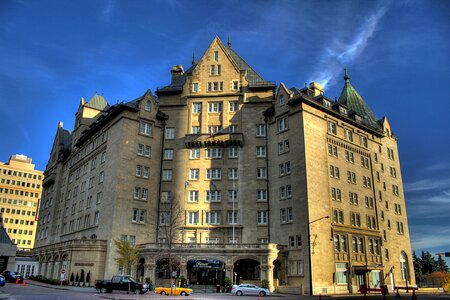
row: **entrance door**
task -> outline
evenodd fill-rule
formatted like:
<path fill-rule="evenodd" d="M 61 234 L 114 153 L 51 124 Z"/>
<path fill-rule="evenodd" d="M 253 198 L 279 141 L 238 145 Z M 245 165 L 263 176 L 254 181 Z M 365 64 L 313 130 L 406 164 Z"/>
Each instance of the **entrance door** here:
<path fill-rule="evenodd" d="M 358 288 L 362 285 L 366 286 L 365 274 L 363 273 L 361 273 L 357 274 L 359 273 L 355 274 L 357 283 L 357 286 Z"/>

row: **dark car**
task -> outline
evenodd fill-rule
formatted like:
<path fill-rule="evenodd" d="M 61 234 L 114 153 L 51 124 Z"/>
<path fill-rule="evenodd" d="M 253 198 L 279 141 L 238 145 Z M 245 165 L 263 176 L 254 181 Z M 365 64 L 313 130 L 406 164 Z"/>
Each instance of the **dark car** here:
<path fill-rule="evenodd" d="M 4 276 L 6 281 L 11 283 L 15 283 L 17 278 L 19 283 L 23 283 L 24 278 L 23 275 L 20 274 L 12 271 L 4 270 L 1 275 L 3 275 Z"/>
<path fill-rule="evenodd" d="M 4 286 L 6 282 L 5 281 L 5 277 L 2 275 L 0 275 L 0 286 L 3 287 Z"/>

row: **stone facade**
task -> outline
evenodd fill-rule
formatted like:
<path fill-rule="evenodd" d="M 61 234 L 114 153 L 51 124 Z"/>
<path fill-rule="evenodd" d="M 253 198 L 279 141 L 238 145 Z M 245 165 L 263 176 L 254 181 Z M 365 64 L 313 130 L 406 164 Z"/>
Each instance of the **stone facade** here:
<path fill-rule="evenodd" d="M 110 107 L 104 98 L 97 95 L 87 102 L 82 99 L 77 113 L 74 131 L 70 132 L 59 126 L 45 175 L 43 200 L 50 204 L 41 208 L 35 253 L 41 263 L 40 273 L 50 277 L 58 277 L 63 267 L 67 274 L 91 271 L 91 280 L 106 278 L 125 270 L 116 264 L 117 252 L 113 240 L 127 239 L 139 249 L 140 257 L 131 272 L 142 281 L 148 277 L 157 285 L 169 284 L 173 277 L 186 279 L 192 286 L 222 284 L 226 277 L 234 283 L 249 282 L 260 284 L 266 280 L 270 289 L 306 294 L 356 293 L 360 284 L 372 286 L 414 284 L 411 252 L 396 140 L 385 117 L 378 121 L 346 77 L 346 84 L 338 101 L 327 99 L 317 82 L 302 89 L 289 89 L 264 80 L 228 45 L 224 45 L 216 36 L 201 58 L 185 71 L 180 65 L 172 67 L 170 85 L 156 89 L 157 100 L 150 92 L 135 100 Z M 43 222 L 44 215 L 52 221 Z"/>

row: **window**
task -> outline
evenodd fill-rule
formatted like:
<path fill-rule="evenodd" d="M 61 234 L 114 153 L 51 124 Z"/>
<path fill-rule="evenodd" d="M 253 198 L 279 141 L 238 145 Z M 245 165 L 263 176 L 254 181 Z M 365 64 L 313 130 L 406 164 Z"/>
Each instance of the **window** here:
<path fill-rule="evenodd" d="M 261 190 L 257 190 L 257 201 L 267 201 L 267 190 L 265 189 L 259 189 Z"/>
<path fill-rule="evenodd" d="M 102 152 L 101 157 L 101 164 L 105 163 L 106 159 L 106 152 Z"/>
<path fill-rule="evenodd" d="M 217 168 L 213 168 L 211 169 L 207 169 L 206 178 L 212 180 L 210 179 L 216 180 L 220 180 L 221 178 L 221 169 Z"/>
<path fill-rule="evenodd" d="M 228 179 L 230 180 L 234 180 L 238 179 L 238 169 L 236 168 L 229 168 L 228 171 Z"/>
<path fill-rule="evenodd" d="M 286 116 L 285 117 L 279 118 L 277 121 L 277 126 L 278 132 L 284 131 L 288 129 L 288 120 Z"/>
<path fill-rule="evenodd" d="M 296 246 L 299 248 L 303 247 L 302 246 L 302 237 L 301 235 L 297 235 L 296 238 Z"/>
<path fill-rule="evenodd" d="M 148 198 L 148 189 L 146 188 L 142 188 L 141 195 L 141 199 L 143 200 L 147 200 Z"/>
<path fill-rule="evenodd" d="M 278 154 L 282 154 L 288 152 L 289 152 L 290 148 L 289 140 L 285 140 L 278 143 Z"/>
<path fill-rule="evenodd" d="M 133 197 L 135 199 L 139 199 L 141 194 L 141 189 L 140 187 L 136 187 L 134 188 Z"/>
<path fill-rule="evenodd" d="M 175 138 L 175 128 L 171 127 L 166 127 L 165 134 L 165 139 L 166 139 L 170 140 Z"/>
<path fill-rule="evenodd" d="M 103 183 L 104 181 L 104 171 L 101 171 L 99 174 L 99 184 Z"/>
<path fill-rule="evenodd" d="M 347 162 L 354 163 L 354 153 L 350 151 L 346 150 L 345 151 L 345 158 Z"/>
<path fill-rule="evenodd" d="M 137 165 L 135 171 L 135 176 L 140 177 L 142 176 L 142 167 L 141 165 Z"/>
<path fill-rule="evenodd" d="M 218 51 L 214 51 L 214 61 L 218 61 L 219 56 L 219 52 Z"/>
<path fill-rule="evenodd" d="M 96 205 L 100 204 L 102 199 L 102 192 L 98 192 L 96 196 Z M 88 200 L 89 202 L 89 197 Z M 92 197 L 91 195 L 90 197 Z"/>
<path fill-rule="evenodd" d="M 210 148 L 206 149 L 206 158 L 211 159 L 215 159 L 222 158 L 222 149 L 220 148 Z"/>
<path fill-rule="evenodd" d="M 163 158 L 165 160 L 171 160 L 173 159 L 173 155 L 174 151 L 173 149 L 164 149 Z"/>
<path fill-rule="evenodd" d="M 342 210 L 334 209 L 333 212 L 333 223 L 340 224 L 344 224 L 344 214 Z"/>
<path fill-rule="evenodd" d="M 159 216 L 159 221 L 160 225 L 165 225 L 169 224 L 170 220 L 170 213 L 168 212 L 161 212 Z"/>
<path fill-rule="evenodd" d="M 164 169 L 163 172 L 163 176 L 162 180 L 165 181 L 171 181 L 172 179 L 172 170 L 170 169 Z"/>
<path fill-rule="evenodd" d="M 345 138 L 349 141 L 353 142 L 353 132 L 349 129 L 345 128 Z"/>
<path fill-rule="evenodd" d="M 367 148 L 368 146 L 368 144 L 367 137 L 363 136 L 360 136 L 360 142 L 361 146 L 362 146 Z"/>
<path fill-rule="evenodd" d="M 199 178 L 199 169 L 190 169 L 189 178 L 191 180 L 198 180 Z"/>
<path fill-rule="evenodd" d="M 372 216 L 368 215 L 367 218 L 367 228 L 372 229 L 377 229 L 376 220 L 374 216 Z"/>
<path fill-rule="evenodd" d="M 133 209 L 132 212 L 132 222 L 138 222 L 139 214 L 139 209 Z"/>
<path fill-rule="evenodd" d="M 147 111 L 151 111 L 151 103 L 148 99 L 145 103 L 144 110 Z"/>
<path fill-rule="evenodd" d="M 198 202 L 199 198 L 199 191 L 189 191 L 189 202 Z"/>
<path fill-rule="evenodd" d="M 229 104 L 229 111 L 232 112 L 237 112 L 238 110 L 238 102 L 236 101 L 230 101 Z"/>
<path fill-rule="evenodd" d="M 152 133 L 152 126 L 151 124 L 147 122 L 141 121 L 140 124 L 139 129 L 139 133 L 145 135 L 150 136 Z"/>
<path fill-rule="evenodd" d="M 364 168 L 369 169 L 369 161 L 367 157 L 361 156 L 361 166 Z"/>
<path fill-rule="evenodd" d="M 192 107 L 193 113 L 201 113 L 202 111 L 202 103 L 196 102 L 194 102 Z"/>
<path fill-rule="evenodd" d="M 392 185 L 392 190 L 394 195 L 399 196 L 399 187 L 396 185 Z"/>
<path fill-rule="evenodd" d="M 137 153 L 138 155 L 143 156 L 150 157 L 151 151 L 151 150 L 150 146 L 145 145 L 141 144 L 138 144 Z"/>
<path fill-rule="evenodd" d="M 145 166 L 143 168 L 143 178 L 149 178 L 149 176 L 150 168 Z"/>
<path fill-rule="evenodd" d="M 294 248 L 295 246 L 295 237 L 293 236 L 289 236 L 288 239 L 288 243 L 290 248 Z"/>
<path fill-rule="evenodd" d="M 222 131 L 222 126 L 220 125 L 210 125 L 206 128 L 208 128 L 208 133 L 210 134 L 214 134 L 221 133 Z"/>
<path fill-rule="evenodd" d="M 171 198 L 171 191 L 162 191 L 161 196 L 161 202 L 170 202 Z"/>
<path fill-rule="evenodd" d="M 282 176 L 290 174 L 291 171 L 290 162 L 286 162 L 279 165 L 279 175 Z"/>
<path fill-rule="evenodd" d="M 330 165 L 329 170 L 330 177 L 339 179 L 340 177 L 340 172 L 339 168 L 332 165 Z"/>
<path fill-rule="evenodd" d="M 140 210 L 139 221 L 141 223 L 146 223 L 146 214 L 147 214 L 146 210 Z"/>
<path fill-rule="evenodd" d="M 215 65 L 211 65 L 210 68 L 210 75 L 215 75 Z"/>
<path fill-rule="evenodd" d="M 268 220 L 268 215 L 267 211 L 257 211 L 257 221 L 258 225 L 266 225 Z"/>
<path fill-rule="evenodd" d="M 351 212 L 351 225 L 353 226 L 360 227 L 361 225 L 360 215 L 357 213 Z"/>
<path fill-rule="evenodd" d="M 196 82 L 192 84 L 192 92 L 198 92 L 198 86 L 199 86 L 197 82 Z"/>
<path fill-rule="evenodd" d="M 351 183 L 356 184 L 356 175 L 355 173 L 351 171 L 347 171 L 347 181 Z"/>
<path fill-rule="evenodd" d="M 266 147 L 264 146 L 256 146 L 256 157 L 260 157 L 261 158 L 266 157 Z"/>
<path fill-rule="evenodd" d="M 198 224 L 198 215 L 199 217 L 198 211 L 190 211 L 192 212 L 188 212 L 188 224 L 194 225 Z"/>
<path fill-rule="evenodd" d="M 358 194 L 353 192 L 349 192 L 349 196 L 350 204 L 358 205 Z"/>
<path fill-rule="evenodd" d="M 234 190 L 228 190 L 228 201 L 231 202 L 237 202 L 238 200 L 238 190 L 232 189 Z"/>
<path fill-rule="evenodd" d="M 397 233 L 402 234 L 403 236 L 404 232 L 404 227 L 403 222 L 397 222 Z"/>
<path fill-rule="evenodd" d="M 287 222 L 286 209 L 287 208 L 281 208 L 280 211 L 280 223 L 282 224 Z"/>
<path fill-rule="evenodd" d="M 333 144 L 328 144 L 328 155 L 336 157 L 338 157 L 338 151 L 337 146 L 331 145 Z"/>
<path fill-rule="evenodd" d="M 337 132 L 336 127 L 336 123 L 329 121 L 328 122 L 328 133 L 336 135 Z"/>
<path fill-rule="evenodd" d="M 346 285 L 348 281 L 348 271 L 346 265 L 346 263 L 336 263 L 336 283 Z"/>
<path fill-rule="evenodd" d="M 229 125 L 228 130 L 229 133 L 235 133 L 239 132 L 239 129 L 238 125 Z"/>
<path fill-rule="evenodd" d="M 394 208 L 395 214 L 401 215 L 402 213 L 401 209 L 401 205 L 399 204 L 394 204 Z"/>
<path fill-rule="evenodd" d="M 228 158 L 238 158 L 239 148 L 235 147 L 229 147 L 228 150 Z"/>
<path fill-rule="evenodd" d="M 217 113 L 222 111 L 222 102 L 209 102 L 208 105 L 208 112 L 211 113 Z"/>
<path fill-rule="evenodd" d="M 285 105 L 285 98 L 283 94 L 280 94 L 278 100 L 279 100 L 278 103 L 279 101 L 279 106 L 281 106 Z"/>
<path fill-rule="evenodd" d="M 258 168 L 257 169 L 257 179 L 263 179 L 267 178 L 267 169 L 264 167 L 260 167 Z"/>
<path fill-rule="evenodd" d="M 374 202 L 372 197 L 366 196 L 365 199 L 365 206 L 368 208 L 373 208 L 374 206 Z"/>
<path fill-rule="evenodd" d="M 334 241 L 335 252 L 347 252 L 347 236 L 343 234 L 335 234 L 333 239 Z"/>
<path fill-rule="evenodd" d="M 266 135 L 266 128 L 264 124 L 257 124 L 256 127 L 256 136 L 259 137 L 265 137 Z"/>
<path fill-rule="evenodd" d="M 194 134 L 200 134 L 201 132 L 201 126 L 192 126 L 191 129 L 191 133 Z"/>
<path fill-rule="evenodd" d="M 218 211 L 209 211 L 211 212 L 206 212 L 205 219 L 205 223 L 208 224 L 220 224 L 220 212 Z"/>
<path fill-rule="evenodd" d="M 332 200 L 339 201 L 339 203 L 342 199 L 341 190 L 337 188 L 332 187 L 331 190 L 331 196 Z"/>
<path fill-rule="evenodd" d="M 371 188 L 372 184 L 371 183 L 371 178 L 366 176 L 363 176 L 363 186 L 366 187 Z"/>
<path fill-rule="evenodd" d="M 190 149 L 190 159 L 199 159 L 200 157 L 200 149 L 198 148 L 192 148 L 194 149 Z"/>
<path fill-rule="evenodd" d="M 234 211 L 229 211 L 228 210 L 227 215 L 228 224 L 238 224 L 238 212 Z"/>
<path fill-rule="evenodd" d="M 239 88 L 239 81 L 235 80 L 233 80 L 232 83 L 232 90 L 238 90 Z"/>
<path fill-rule="evenodd" d="M 389 167 L 390 169 L 390 176 L 396 178 L 397 176 L 396 169 L 393 167 Z"/>
<path fill-rule="evenodd" d="M 210 202 L 220 202 L 221 200 L 221 191 L 219 190 L 207 190 L 206 192 L 206 196 L 205 201 Z"/>

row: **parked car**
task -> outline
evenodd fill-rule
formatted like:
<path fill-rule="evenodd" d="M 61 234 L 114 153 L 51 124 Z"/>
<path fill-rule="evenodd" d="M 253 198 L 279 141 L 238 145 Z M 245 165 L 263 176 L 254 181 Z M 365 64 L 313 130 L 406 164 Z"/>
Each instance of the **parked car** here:
<path fill-rule="evenodd" d="M 172 290 L 173 295 L 189 296 L 192 293 L 192 289 L 188 288 L 181 288 L 183 287 L 175 288 L 158 287 L 154 289 L 156 294 L 165 295 L 170 295 L 170 294 Z"/>
<path fill-rule="evenodd" d="M 119 275 L 117 276 L 113 276 L 111 280 L 97 280 L 94 287 L 102 293 L 110 293 L 114 290 L 130 291 L 135 294 L 143 294 L 147 292 L 149 288 L 148 284 L 144 283 L 137 282 L 135 279 L 130 276 Z"/>
<path fill-rule="evenodd" d="M 0 285 L 2 288 L 5 284 L 6 283 L 5 278 L 3 275 L 0 275 Z"/>
<path fill-rule="evenodd" d="M 231 291 L 231 293 L 239 296 L 246 295 L 259 295 L 263 297 L 265 296 L 269 296 L 270 295 L 270 291 L 268 289 L 257 286 L 253 284 L 241 284 L 239 285 L 233 285 Z"/>
<path fill-rule="evenodd" d="M 23 275 L 22 274 L 11 271 L 5 270 L 0 274 L 4 276 L 6 281 L 11 283 L 15 283 L 17 278 L 19 283 L 23 283 L 24 279 Z"/>

